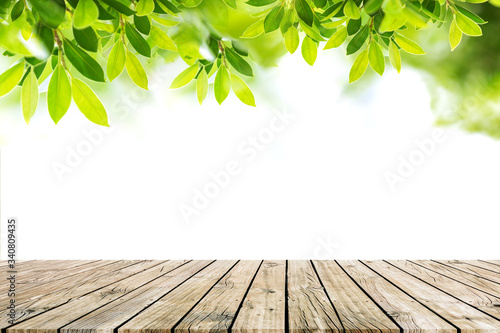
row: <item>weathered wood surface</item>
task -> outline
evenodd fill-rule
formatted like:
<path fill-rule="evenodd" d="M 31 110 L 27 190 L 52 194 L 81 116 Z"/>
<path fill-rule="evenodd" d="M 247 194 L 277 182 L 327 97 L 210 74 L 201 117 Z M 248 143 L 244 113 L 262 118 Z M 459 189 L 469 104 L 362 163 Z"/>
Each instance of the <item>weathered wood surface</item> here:
<path fill-rule="evenodd" d="M 491 260 L 405 261 L 287 261 L 283 260 L 245 261 L 41 261 L 22 261 L 17 267 L 16 323 L 8 323 L 7 311 L 7 283 L 0 285 L 0 327 L 3 333 L 290 333 L 333 333 L 337 332 L 372 333 L 500 333 L 500 261 Z M 0 267 L 6 272 L 6 262 L 0 262 Z"/>

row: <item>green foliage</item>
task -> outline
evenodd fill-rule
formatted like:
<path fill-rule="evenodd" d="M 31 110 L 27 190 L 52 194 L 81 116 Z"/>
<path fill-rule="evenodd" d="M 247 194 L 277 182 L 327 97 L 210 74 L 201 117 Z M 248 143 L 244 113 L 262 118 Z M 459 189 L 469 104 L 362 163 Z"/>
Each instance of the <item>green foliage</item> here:
<path fill-rule="evenodd" d="M 38 85 L 50 77 L 47 99 L 49 113 L 54 122 L 58 123 L 68 111 L 72 100 L 88 119 L 100 125 L 108 126 L 107 114 L 102 104 L 85 80 L 100 82 L 113 81 L 126 69 L 129 77 L 139 88 L 148 89 L 148 69 L 146 65 L 149 58 L 162 57 L 170 61 L 177 55 L 187 64 L 187 68 L 178 75 L 171 84 L 172 89 L 182 88 L 194 80 L 199 104 L 205 100 L 212 84 L 216 102 L 222 103 L 232 90 L 237 98 L 247 105 L 255 106 L 255 98 L 245 80 L 254 76 L 256 63 L 270 65 L 285 52 L 294 53 L 301 46 L 302 57 L 311 66 L 315 63 L 320 43 L 325 51 L 345 45 L 346 54 L 355 58 L 349 76 L 349 83 L 362 78 L 369 65 L 380 76 L 385 72 L 386 55 L 397 72 L 401 71 L 401 50 L 414 55 L 422 55 L 426 53 L 418 43 L 409 38 L 409 32 L 420 31 L 433 25 L 440 27 L 447 21 L 451 23 L 448 35 L 452 51 L 460 44 L 464 36 L 482 36 L 485 21 L 461 1 L 455 0 L 117 0 L 10 0 L 0 12 L 0 47 L 17 62 L 0 76 L 0 96 L 7 94 L 18 85 L 22 91 L 21 103 L 25 121 L 29 122 L 38 105 Z M 498 0 L 489 0 L 492 4 L 499 5 Z M 478 0 L 466 0 L 472 4 Z"/>

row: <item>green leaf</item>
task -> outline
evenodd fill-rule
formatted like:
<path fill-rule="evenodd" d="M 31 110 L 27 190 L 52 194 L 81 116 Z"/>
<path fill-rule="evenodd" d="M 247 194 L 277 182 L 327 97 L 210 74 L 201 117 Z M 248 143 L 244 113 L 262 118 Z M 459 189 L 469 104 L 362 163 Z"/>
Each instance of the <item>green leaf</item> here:
<path fill-rule="evenodd" d="M 208 85 L 209 87 L 208 81 L 208 77 L 207 72 L 203 69 L 202 69 L 197 79 L 196 84 L 197 98 L 200 105 L 202 104 L 207 95 L 208 91 Z"/>
<path fill-rule="evenodd" d="M 159 0 L 161 4 L 166 7 L 167 10 L 171 12 L 171 14 L 177 14 L 181 12 L 181 10 L 170 1 L 168 0 Z"/>
<path fill-rule="evenodd" d="M 99 0 L 101 1 L 114 9 L 120 13 L 126 15 L 126 16 L 130 16 L 134 14 L 136 12 L 128 6 L 123 3 L 116 0 Z"/>
<path fill-rule="evenodd" d="M 476 23 L 471 19 L 463 14 L 459 12 L 455 12 L 455 17 L 456 23 L 459 29 L 465 34 L 471 36 L 481 36 L 482 34 L 482 30 L 478 24 Z"/>
<path fill-rule="evenodd" d="M 353 0 L 347 0 L 347 1 L 344 7 L 344 14 L 351 19 L 356 20 L 360 18 L 360 10 Z"/>
<path fill-rule="evenodd" d="M 474 13 L 461 6 L 455 4 L 460 13 L 461 13 L 475 22 L 475 23 L 480 24 L 485 24 L 488 22 L 486 21 Z"/>
<path fill-rule="evenodd" d="M 21 101 L 23 113 L 24 118 L 27 124 L 29 124 L 30 120 L 34 114 L 37 107 L 39 94 L 38 89 L 38 84 L 36 76 L 34 71 L 30 71 L 30 72 L 24 81 L 21 92 Z"/>
<path fill-rule="evenodd" d="M 47 100 L 48 110 L 51 117 L 56 125 L 60 120 L 66 113 L 71 103 L 71 98 L 72 94 L 71 85 L 65 70 L 61 65 L 57 65 L 53 73 L 49 83 L 47 94 Z"/>
<path fill-rule="evenodd" d="M 349 55 L 354 53 L 358 51 L 364 44 L 368 37 L 369 33 L 368 27 L 366 26 L 365 26 L 353 37 L 347 46 L 346 54 Z"/>
<path fill-rule="evenodd" d="M 399 34 L 395 34 L 395 40 L 399 47 L 405 51 L 411 54 L 420 55 L 424 55 L 425 51 L 421 48 L 422 47 L 412 40 L 404 36 Z"/>
<path fill-rule="evenodd" d="M 316 60 L 317 56 L 317 49 L 318 45 L 317 44 L 314 40 L 307 36 L 303 39 L 303 40 L 301 49 L 303 58 L 309 65 L 313 66 Z"/>
<path fill-rule="evenodd" d="M 57 28 L 60 24 L 64 22 L 65 18 L 66 10 L 66 6 L 64 0 L 31 0 L 30 3 L 35 11 L 39 15 L 41 20 L 48 26 L 53 29 Z"/>
<path fill-rule="evenodd" d="M 397 71 L 399 74 L 401 70 L 401 57 L 400 52 L 398 48 L 394 42 L 390 41 L 389 48 L 389 55 L 390 61 L 392 65 Z"/>
<path fill-rule="evenodd" d="M 363 7 L 368 15 L 373 16 L 379 11 L 383 3 L 383 0 L 368 0 L 368 1 Z"/>
<path fill-rule="evenodd" d="M 129 41 L 136 51 L 140 54 L 147 57 L 151 57 L 151 49 L 149 45 L 142 35 L 129 23 L 127 22 L 125 26 L 125 33 Z"/>
<path fill-rule="evenodd" d="M 343 44 L 347 37 L 347 28 L 343 26 L 341 26 L 330 38 L 326 44 L 324 48 L 324 50 L 330 49 L 332 48 L 336 48 Z"/>
<path fill-rule="evenodd" d="M 265 30 L 264 29 L 264 19 L 263 19 L 254 23 L 247 28 L 241 36 L 241 38 L 254 38 L 259 36 L 263 34 Z"/>
<path fill-rule="evenodd" d="M 53 30 L 42 23 L 41 23 L 36 26 L 35 33 L 42 42 L 42 43 L 46 50 L 48 55 L 52 54 L 55 44 L 54 34 Z"/>
<path fill-rule="evenodd" d="M 254 95 L 250 89 L 247 85 L 241 78 L 234 74 L 231 74 L 231 87 L 236 96 L 244 103 L 250 106 L 256 106 L 255 101 Z"/>
<path fill-rule="evenodd" d="M 274 8 L 271 11 L 266 17 L 264 21 L 264 29 L 266 33 L 268 33 L 277 30 L 279 27 L 284 15 L 284 7 L 283 5 L 279 5 Z"/>
<path fill-rule="evenodd" d="M 89 26 L 89 27 L 82 29 L 77 29 L 73 26 L 73 34 L 75 39 L 79 46 L 88 51 L 93 52 L 97 52 L 98 48 L 98 38 L 96 33 L 93 28 Z"/>
<path fill-rule="evenodd" d="M 312 10 L 307 0 L 295 0 L 295 9 L 298 16 L 303 22 L 312 27 L 314 18 Z"/>
<path fill-rule="evenodd" d="M 350 19 L 347 24 L 347 34 L 350 36 L 355 34 L 359 31 L 361 27 L 362 21 L 361 19 L 355 20 Z"/>
<path fill-rule="evenodd" d="M 314 0 L 314 3 L 315 7 L 319 8 L 323 8 L 327 4 L 327 0 Z"/>
<path fill-rule="evenodd" d="M 175 44 L 171 38 L 162 30 L 156 26 L 152 26 L 152 29 L 150 33 L 150 36 L 152 43 L 162 49 L 168 50 L 172 51 L 177 52 L 177 48 Z"/>
<path fill-rule="evenodd" d="M 198 71 L 198 67 L 199 67 L 197 63 L 194 64 L 182 72 L 175 78 L 170 87 L 170 89 L 175 89 L 180 88 L 186 85 L 194 79 Z"/>
<path fill-rule="evenodd" d="M 24 62 L 19 62 L 10 68 L 0 75 L 0 97 L 5 95 L 15 88 L 22 78 L 24 73 Z"/>
<path fill-rule="evenodd" d="M 253 76 L 253 72 L 252 68 L 249 63 L 245 60 L 233 50 L 229 48 L 225 48 L 225 52 L 226 58 L 231 65 L 235 69 L 242 74 L 248 76 Z"/>
<path fill-rule="evenodd" d="M 88 27 L 97 20 L 99 15 L 99 11 L 97 6 L 93 0 L 79 0 L 78 4 L 75 10 L 73 18 L 73 26 L 78 29 L 82 29 Z"/>
<path fill-rule="evenodd" d="M 15 21 L 18 17 L 20 17 L 24 10 L 25 6 L 24 0 L 21 0 L 17 2 L 12 9 L 11 14 L 11 21 Z"/>
<path fill-rule="evenodd" d="M 369 63 L 373 70 L 379 74 L 381 76 L 382 76 L 385 70 L 385 61 L 384 56 L 380 45 L 375 41 L 373 39 L 369 46 L 368 53 Z"/>
<path fill-rule="evenodd" d="M 201 4 L 202 0 L 183 0 L 182 3 L 185 7 L 190 8 L 194 8 Z"/>
<path fill-rule="evenodd" d="M 237 5 L 236 0 L 223 0 L 224 3 L 228 6 L 234 9 L 237 9 Z"/>
<path fill-rule="evenodd" d="M 134 15 L 134 24 L 137 30 L 143 34 L 148 35 L 149 35 L 151 28 L 151 23 L 149 18 L 147 17 L 149 16 L 140 16 Z"/>
<path fill-rule="evenodd" d="M 456 22 L 455 18 L 450 25 L 449 38 L 451 48 L 452 52 L 460 43 L 462 39 L 462 33 L 458 27 L 456 23 Z"/>
<path fill-rule="evenodd" d="M 288 51 L 292 54 L 296 51 L 299 45 L 299 34 L 298 30 L 294 26 L 290 26 L 286 32 L 283 36 L 284 36 L 285 45 Z"/>
<path fill-rule="evenodd" d="M 219 68 L 216 75 L 214 83 L 214 92 L 216 100 L 220 105 L 226 99 L 229 93 L 230 89 L 231 81 L 228 69 L 226 67 L 223 63 Z"/>
<path fill-rule="evenodd" d="M 146 73 L 142 65 L 138 59 L 133 53 L 127 51 L 126 62 L 126 68 L 127 72 L 134 83 L 141 88 L 148 90 L 148 78 Z"/>
<path fill-rule="evenodd" d="M 107 72 L 108 78 L 112 81 L 121 74 L 125 67 L 126 61 L 126 47 L 120 39 L 113 47 L 109 55 L 107 63 Z"/>
<path fill-rule="evenodd" d="M 136 10 L 136 15 L 141 16 L 143 16 L 148 15 L 152 13 L 154 9 L 154 0 L 141 0 L 137 3 Z"/>
<path fill-rule="evenodd" d="M 255 6 L 265 6 L 276 2 L 278 0 L 250 0 L 246 2 L 248 5 Z"/>
<path fill-rule="evenodd" d="M 65 54 L 68 59 L 79 72 L 83 75 L 92 80 L 100 82 L 104 82 L 104 72 L 102 68 L 96 60 L 83 50 L 72 42 L 64 38 L 63 45 Z"/>
<path fill-rule="evenodd" d="M 362 77 L 366 70 L 368 65 L 369 60 L 368 59 L 368 53 L 366 49 L 359 54 L 354 62 L 349 74 L 349 83 L 355 82 L 356 81 Z"/>
<path fill-rule="evenodd" d="M 78 78 L 72 78 L 72 93 L 73 99 L 75 103 L 82 113 L 91 121 L 96 124 L 104 126 L 109 126 L 107 114 L 105 109 L 102 103 L 96 95 L 89 86 Z"/>

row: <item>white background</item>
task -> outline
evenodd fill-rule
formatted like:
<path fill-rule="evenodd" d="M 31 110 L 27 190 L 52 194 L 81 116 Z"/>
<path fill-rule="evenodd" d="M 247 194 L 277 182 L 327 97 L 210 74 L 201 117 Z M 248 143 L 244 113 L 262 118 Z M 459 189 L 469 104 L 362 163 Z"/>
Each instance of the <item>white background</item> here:
<path fill-rule="evenodd" d="M 272 258 L 304 259 L 481 258 L 500 258 L 499 234 L 500 143 L 480 135 L 472 135 L 453 128 L 435 129 L 427 88 L 420 75 L 407 68 L 398 76 L 391 68 L 384 77 L 368 81 L 356 90 L 343 91 L 349 65 L 324 51 L 311 69 L 297 54 L 286 57 L 279 67 L 258 73 L 259 81 L 250 84 L 257 98 L 258 108 L 245 107 L 233 95 L 220 108 L 210 95 L 203 107 L 198 106 L 194 93 L 188 89 L 176 91 L 167 90 L 172 78 L 183 68 L 182 64 L 162 68 L 149 93 L 142 94 L 127 84 L 116 84 L 112 96 L 105 101 L 110 114 L 111 130 L 106 132 L 88 122 L 73 106 L 58 126 L 53 125 L 44 107 L 40 108 L 29 126 L 24 125 L 20 110 L 2 110 L 1 135 L 1 204 L 2 240 L 1 257 L 5 259 L 5 225 L 8 217 L 17 217 L 19 225 L 19 259 L 89 259 L 232 258 L 249 259 Z M 239 162 L 241 173 L 230 178 L 230 183 L 188 222 L 178 208 L 183 204 L 191 206 L 196 189 L 202 191 L 211 180 L 209 173 L 221 171 L 232 160 Z M 250 161 L 237 148 L 264 130 L 277 113 L 292 113 L 295 117 Z M 440 130 L 442 138 L 415 169 L 391 190 L 386 178 L 387 172 L 397 174 L 400 160 L 423 154 L 416 143 L 431 139 Z M 89 147 L 88 132 L 94 133 L 95 142 L 90 144 L 91 151 L 59 178 L 53 168 L 57 163 L 66 164 L 69 152 Z"/>

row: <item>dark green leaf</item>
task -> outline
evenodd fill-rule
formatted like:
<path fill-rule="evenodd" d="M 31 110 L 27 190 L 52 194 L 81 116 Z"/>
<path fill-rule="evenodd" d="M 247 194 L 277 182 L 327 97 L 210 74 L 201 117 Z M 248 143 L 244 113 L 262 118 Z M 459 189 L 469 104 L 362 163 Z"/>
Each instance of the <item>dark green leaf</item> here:
<path fill-rule="evenodd" d="M 129 23 L 127 21 L 125 28 L 125 32 L 128 39 L 136 51 L 140 54 L 147 57 L 151 57 L 151 49 L 149 45 L 142 35 Z"/>
<path fill-rule="evenodd" d="M 356 20 L 352 20 L 352 19 L 348 21 L 347 26 L 347 32 L 349 36 L 356 34 L 360 29 L 361 27 L 361 19 Z"/>
<path fill-rule="evenodd" d="M 369 34 L 368 26 L 365 26 L 352 38 L 347 47 L 347 55 L 353 54 L 354 53 L 358 51 L 363 45 L 367 39 Z"/>
<path fill-rule="evenodd" d="M 129 16 L 133 15 L 135 12 L 135 11 L 125 4 L 116 0 L 100 0 L 104 3 L 113 8 L 120 13 L 125 14 L 123 15 Z"/>
<path fill-rule="evenodd" d="M 30 2 L 33 8 L 38 14 L 43 22 L 48 26 L 55 29 L 63 22 L 65 18 L 66 8 L 64 0 L 31 0 Z"/>
<path fill-rule="evenodd" d="M 16 3 L 13 8 L 10 15 L 11 15 L 11 20 L 14 21 L 23 13 L 25 5 L 23 0 L 21 0 Z"/>
<path fill-rule="evenodd" d="M 283 19 L 284 11 L 284 6 L 282 5 L 278 5 L 267 15 L 264 21 L 264 29 L 266 33 L 268 33 L 277 30 L 280 26 L 281 20 Z"/>
<path fill-rule="evenodd" d="M 246 2 L 248 5 L 255 6 L 265 6 L 276 2 L 278 0 L 250 0 Z"/>
<path fill-rule="evenodd" d="M 42 42 L 43 46 L 45 47 L 48 54 L 52 54 L 55 45 L 54 34 L 53 30 L 42 23 L 39 23 L 36 28 L 35 33 Z"/>
<path fill-rule="evenodd" d="M 248 49 L 247 49 L 241 44 L 235 41 L 233 41 L 232 44 L 234 51 L 235 51 L 239 54 L 243 56 L 248 56 Z"/>
<path fill-rule="evenodd" d="M 73 31 L 74 37 L 79 46 L 88 51 L 93 52 L 97 52 L 98 48 L 98 39 L 97 35 L 92 27 L 88 27 L 83 29 L 79 29 L 73 28 Z"/>
<path fill-rule="evenodd" d="M 369 0 L 365 3 L 364 8 L 365 10 L 368 15 L 373 16 L 379 11 L 382 5 L 383 1 L 384 0 Z"/>
<path fill-rule="evenodd" d="M 83 75 L 92 80 L 100 82 L 104 82 L 104 72 L 102 68 L 96 60 L 83 50 L 72 42 L 64 38 L 63 45 L 65 54 L 68 59 L 79 72 Z"/>
<path fill-rule="evenodd" d="M 117 14 L 115 17 L 115 15 L 106 9 L 97 1 L 95 1 L 99 11 L 99 14 L 98 19 L 101 20 L 112 20 L 119 17 L 118 16 Z M 115 11 L 114 13 L 116 13 Z"/>
<path fill-rule="evenodd" d="M 140 16 L 134 15 L 134 24 L 138 31 L 146 35 L 149 35 L 151 28 L 151 24 L 149 20 L 148 16 Z"/>
<path fill-rule="evenodd" d="M 218 57 L 217 56 L 219 53 L 219 47 L 218 40 L 211 35 L 209 38 L 209 42 L 208 44 L 209 48 L 211 51 L 214 57 Z"/>
<path fill-rule="evenodd" d="M 313 14 L 312 10 L 307 0 L 295 0 L 295 9 L 300 19 L 305 23 L 310 26 L 312 26 L 314 17 Z"/>
<path fill-rule="evenodd" d="M 171 11 L 176 14 L 181 12 L 179 8 L 172 3 L 171 1 L 167 0 L 159 0 L 163 5 Z"/>
<path fill-rule="evenodd" d="M 322 8 L 326 6 L 327 2 L 327 0 L 314 0 L 314 5 L 318 8 Z"/>
<path fill-rule="evenodd" d="M 343 16 L 343 12 L 341 10 L 344 4 L 344 2 L 343 1 L 334 4 L 326 9 L 322 15 L 323 17 L 328 18 L 335 15 L 340 12 L 342 13 L 342 17 Z"/>
<path fill-rule="evenodd" d="M 226 53 L 226 57 L 229 62 L 234 68 L 235 69 L 242 74 L 248 76 L 253 76 L 253 72 L 252 68 L 249 63 L 245 60 L 233 50 L 229 48 L 225 48 Z"/>
<path fill-rule="evenodd" d="M 488 22 L 482 19 L 482 18 L 463 7 L 458 5 L 456 5 L 457 9 L 464 15 L 474 21 L 475 23 L 480 24 L 485 24 Z"/>

